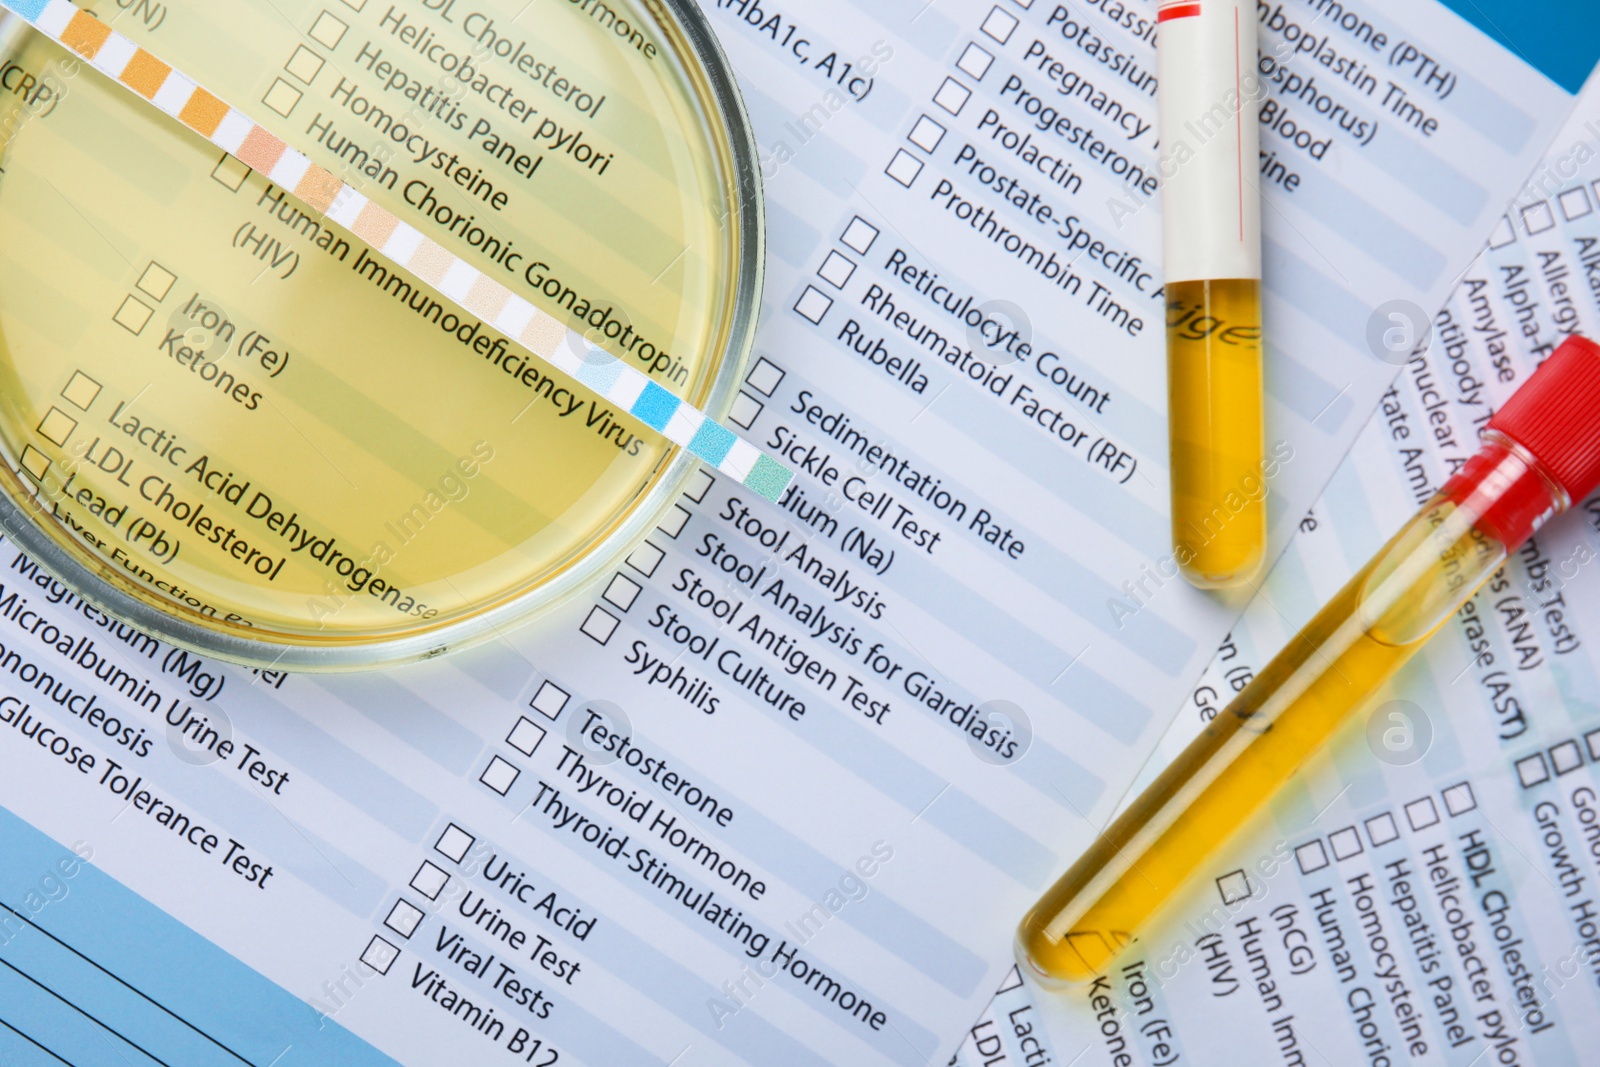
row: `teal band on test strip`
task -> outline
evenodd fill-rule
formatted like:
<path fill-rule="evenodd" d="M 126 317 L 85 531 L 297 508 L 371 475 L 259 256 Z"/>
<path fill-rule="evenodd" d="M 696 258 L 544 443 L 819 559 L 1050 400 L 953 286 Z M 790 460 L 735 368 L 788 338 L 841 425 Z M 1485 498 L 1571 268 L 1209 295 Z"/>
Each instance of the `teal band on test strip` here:
<path fill-rule="evenodd" d="M 67 0 L 0 0 L 0 7 L 17 14 L 45 36 L 90 62 L 96 69 L 289 192 L 315 211 L 366 241 L 375 251 L 449 300 L 515 340 L 543 362 L 567 374 L 755 494 L 776 503 L 793 478 L 793 471 L 626 364 L 431 240 L 171 66 Z"/>

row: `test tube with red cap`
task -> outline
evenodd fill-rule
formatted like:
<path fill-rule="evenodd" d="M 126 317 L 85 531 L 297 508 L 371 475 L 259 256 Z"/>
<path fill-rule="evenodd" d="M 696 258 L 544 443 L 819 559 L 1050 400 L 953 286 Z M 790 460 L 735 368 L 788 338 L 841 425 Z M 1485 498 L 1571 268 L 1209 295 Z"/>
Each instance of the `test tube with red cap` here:
<path fill-rule="evenodd" d="M 1027 971 L 1046 984 L 1075 985 L 1100 974 L 1246 821 L 1504 564 L 1509 555 L 1550 519 L 1600 487 L 1600 345 L 1574 337 L 1547 360 L 1490 421 L 1477 454 L 1306 626 L 1107 829 L 1026 916 L 1019 929 L 1016 955 Z"/>

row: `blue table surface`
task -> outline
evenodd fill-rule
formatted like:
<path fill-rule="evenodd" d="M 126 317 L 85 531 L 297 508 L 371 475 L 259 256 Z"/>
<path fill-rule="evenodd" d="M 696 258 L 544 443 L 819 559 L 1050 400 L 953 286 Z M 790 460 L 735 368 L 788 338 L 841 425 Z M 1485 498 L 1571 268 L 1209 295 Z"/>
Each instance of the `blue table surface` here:
<path fill-rule="evenodd" d="M 1440 0 L 1444 4 L 1570 92 L 1578 93 L 1600 56 L 1600 5 L 1594 0 L 1472 0 Z M 1331 16 L 1340 6 L 1330 0 L 1301 0 Z"/>

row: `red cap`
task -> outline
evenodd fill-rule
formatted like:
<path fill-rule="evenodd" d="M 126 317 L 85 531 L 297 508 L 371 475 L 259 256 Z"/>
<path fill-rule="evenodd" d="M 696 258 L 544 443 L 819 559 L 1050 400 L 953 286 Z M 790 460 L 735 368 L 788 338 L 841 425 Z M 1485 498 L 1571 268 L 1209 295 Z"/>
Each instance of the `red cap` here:
<path fill-rule="evenodd" d="M 1489 425 L 1524 447 L 1555 477 L 1576 504 L 1600 487 L 1600 345 L 1574 335 L 1546 360 L 1491 419 Z"/>

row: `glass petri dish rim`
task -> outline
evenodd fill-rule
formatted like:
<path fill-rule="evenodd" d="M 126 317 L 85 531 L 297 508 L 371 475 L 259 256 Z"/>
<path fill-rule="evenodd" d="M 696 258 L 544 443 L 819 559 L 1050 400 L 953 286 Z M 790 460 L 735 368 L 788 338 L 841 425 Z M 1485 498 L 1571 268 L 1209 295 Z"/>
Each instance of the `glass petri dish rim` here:
<path fill-rule="evenodd" d="M 312 673 L 374 669 L 434 658 L 498 636 L 568 601 L 603 573 L 618 565 L 674 505 L 701 462 L 679 448 L 642 497 L 604 533 L 589 552 L 533 590 L 437 627 L 392 637 L 331 636 L 313 643 L 268 638 L 254 639 L 194 624 L 125 592 L 65 550 L 9 492 L 0 492 L 0 529 L 13 543 L 89 603 L 109 616 L 176 646 L 248 667 Z M 725 133 L 734 192 L 730 225 L 737 233 L 731 266 L 736 275 L 721 361 L 702 406 L 711 418 L 725 417 L 742 380 L 753 344 L 760 307 L 765 256 L 765 221 L 756 141 L 732 69 L 708 21 L 694 0 L 640 0 L 640 5 L 679 34 L 688 54 L 678 58 L 684 76 L 708 106 L 708 125 Z M 9 54 L 35 30 L 13 13 L 0 9 L 0 54 Z"/>

